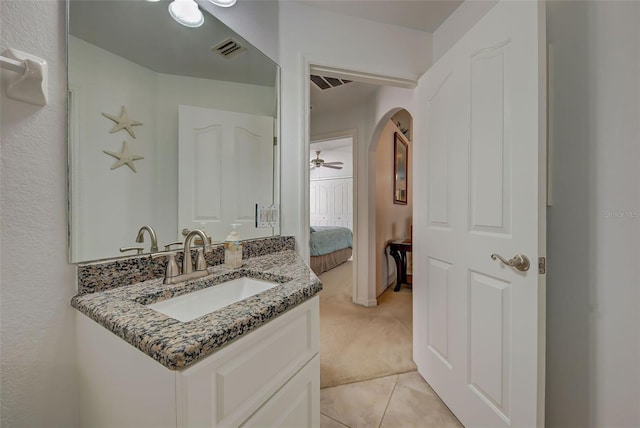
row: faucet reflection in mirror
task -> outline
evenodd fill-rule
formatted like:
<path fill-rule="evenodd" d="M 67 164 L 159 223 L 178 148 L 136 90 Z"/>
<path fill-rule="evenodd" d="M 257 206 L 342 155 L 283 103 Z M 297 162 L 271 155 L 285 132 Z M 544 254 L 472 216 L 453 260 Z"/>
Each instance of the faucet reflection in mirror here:
<path fill-rule="evenodd" d="M 151 226 L 145 225 L 139 229 L 136 239 L 136 243 L 144 243 L 144 231 L 148 232 L 151 241 L 150 252 L 153 253 L 158 251 L 158 242 L 156 232 Z"/>
<path fill-rule="evenodd" d="M 149 233 L 151 242 L 150 253 L 154 253 L 158 252 L 157 236 L 154 230 L 151 226 L 145 225 L 140 228 L 140 229 L 136 238 L 136 243 L 144 243 L 144 232 L 146 231 Z M 135 247 L 122 247 L 118 250 L 122 253 L 130 251 L 137 251 L 138 256 L 144 252 L 144 247 L 137 246 Z"/>
<path fill-rule="evenodd" d="M 224 241 L 229 223 L 243 223 L 243 239 L 249 239 L 279 235 L 279 224 L 265 229 L 255 228 L 255 204 L 269 206 L 279 204 L 279 145 L 273 145 L 273 136 L 279 135 L 278 100 L 279 66 L 205 10 L 205 22 L 197 31 L 175 24 L 167 11 L 169 0 L 154 3 L 129 1 L 69 0 L 68 68 L 69 88 L 69 253 L 71 262 L 95 260 L 120 256 L 119 247 L 139 249 L 132 241 L 141 224 L 152 224 L 165 245 L 184 239 L 181 229 L 201 229 L 203 221 L 213 241 Z M 227 125 L 222 118 L 212 127 L 192 133 L 196 146 L 209 154 L 185 157 L 179 110 L 180 105 L 218 113 L 232 113 L 267 119 L 271 144 L 262 146 L 252 143 L 252 132 L 243 126 L 232 128 L 243 139 L 238 144 L 223 146 L 224 137 L 216 131 Z M 135 154 L 144 157 L 134 175 L 126 168 L 110 169 L 114 160 L 101 151 L 114 149 L 113 135 L 107 134 L 114 125 L 100 114 L 120 112 L 125 105 L 145 127 L 136 127 Z M 211 46 L 231 38 L 246 48 L 231 60 L 211 51 Z M 190 217 L 178 217 L 184 189 L 196 197 L 187 204 L 196 208 Z M 192 180 L 181 186 L 179 176 Z M 219 233 L 215 225 L 219 223 L 226 226 Z M 227 197 L 228 193 L 242 197 Z"/>

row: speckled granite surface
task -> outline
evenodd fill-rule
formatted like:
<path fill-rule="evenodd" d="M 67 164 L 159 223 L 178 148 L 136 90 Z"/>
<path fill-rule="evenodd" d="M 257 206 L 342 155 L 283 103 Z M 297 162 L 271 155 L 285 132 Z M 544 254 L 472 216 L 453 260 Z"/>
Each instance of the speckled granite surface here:
<path fill-rule="evenodd" d="M 101 291 L 127 284 L 142 282 L 150 279 L 162 277 L 165 271 L 167 261 L 167 257 L 152 258 L 149 254 L 145 254 L 77 264 L 78 282 L 78 294 L 83 294 Z M 260 256 L 280 251 L 295 249 L 295 238 L 288 236 L 277 236 L 243 241 L 243 259 Z M 223 263 L 224 257 L 224 249 L 222 244 L 215 244 L 211 252 L 204 254 L 209 266 L 217 265 Z M 180 267 L 182 259 L 183 250 L 176 250 L 176 260 Z M 195 261 L 196 253 L 193 249 L 192 256 Z"/>
<path fill-rule="evenodd" d="M 292 249 L 246 259 L 241 269 L 227 269 L 223 265 L 209 266 L 209 276 L 184 283 L 169 285 L 162 284 L 162 277 L 96 292 L 76 295 L 72 300 L 71 305 L 171 370 L 182 369 L 226 345 L 236 338 L 262 325 L 280 314 L 317 294 L 322 288 L 320 281 Z M 281 283 L 268 290 L 188 322 L 181 322 L 145 306 L 153 303 L 243 276 Z"/>

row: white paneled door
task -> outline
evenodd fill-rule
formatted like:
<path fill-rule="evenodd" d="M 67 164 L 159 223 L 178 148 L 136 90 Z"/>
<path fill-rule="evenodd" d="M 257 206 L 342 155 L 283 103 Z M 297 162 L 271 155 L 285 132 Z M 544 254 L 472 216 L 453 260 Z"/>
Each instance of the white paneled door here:
<path fill-rule="evenodd" d="M 538 257 L 545 257 L 545 145 L 546 127 L 544 3 L 524 1 L 506 1 L 498 3 L 420 79 L 418 95 L 426 120 L 418 132 L 414 149 L 414 177 L 418 191 L 414 192 L 414 359 L 420 372 L 466 427 L 531 427 L 544 425 L 544 276 L 538 272 Z M 523 272 L 490 257 L 495 253 L 508 260 L 520 253 L 530 259 L 531 267 Z"/>
<path fill-rule="evenodd" d="M 271 236 L 272 229 L 256 229 L 255 224 L 256 204 L 271 206 L 273 199 L 273 118 L 233 112 L 179 105 L 179 183 L 178 187 L 179 195 L 178 230 L 205 227 L 215 241 L 224 240 L 231 228 L 230 224 L 235 223 L 243 225 L 238 231 L 242 239 Z M 184 239 L 179 232 L 178 239 Z"/>

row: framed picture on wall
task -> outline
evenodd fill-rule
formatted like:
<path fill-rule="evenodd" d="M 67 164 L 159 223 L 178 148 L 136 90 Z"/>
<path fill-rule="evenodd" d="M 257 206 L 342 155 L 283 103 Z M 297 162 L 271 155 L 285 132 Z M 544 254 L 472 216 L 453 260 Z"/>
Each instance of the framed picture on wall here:
<path fill-rule="evenodd" d="M 394 204 L 398 204 L 407 205 L 407 190 L 408 182 L 407 184 L 408 155 L 408 145 L 402 138 L 399 133 L 394 133 L 394 185 L 393 189 L 394 193 Z"/>

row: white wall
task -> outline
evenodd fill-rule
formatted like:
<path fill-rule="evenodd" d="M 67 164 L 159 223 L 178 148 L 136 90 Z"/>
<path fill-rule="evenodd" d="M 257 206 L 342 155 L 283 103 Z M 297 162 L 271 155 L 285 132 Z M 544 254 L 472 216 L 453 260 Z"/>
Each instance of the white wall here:
<path fill-rule="evenodd" d="M 352 168 L 351 173 L 352 177 L 355 173 L 353 166 L 354 161 L 357 162 L 362 146 L 366 145 L 365 140 L 365 129 L 366 105 L 348 107 L 345 109 L 335 110 L 323 113 L 312 113 L 310 120 L 310 135 L 311 141 L 317 140 L 318 136 L 329 135 L 352 135 L 353 144 L 351 158 Z M 313 143 L 310 147 L 310 153 L 309 158 L 315 157 L 315 152 L 316 148 Z M 353 154 L 354 148 L 356 152 L 356 159 L 354 159 Z M 310 172 L 310 178 L 314 178 L 314 173 Z"/>
<path fill-rule="evenodd" d="M 78 113 L 74 120 L 74 158 L 72 170 L 76 175 L 72 197 L 74 218 L 72 224 L 74 262 L 117 256 L 119 247 L 138 246 L 134 241 L 139 228 L 147 223 L 156 230 L 160 245 L 180 239 L 177 215 L 178 193 L 178 110 L 179 104 L 274 117 L 276 101 L 272 87 L 218 81 L 157 73 L 72 36 L 69 47 L 72 65 L 69 76 L 71 86 L 74 90 L 74 106 Z M 135 139 L 123 130 L 113 134 L 107 133 L 115 123 L 102 116 L 101 111 L 119 116 L 121 105 L 126 105 L 131 118 L 144 124 L 134 127 Z M 137 174 L 125 166 L 110 171 L 115 159 L 103 153 L 104 149 L 118 153 L 125 139 L 129 144 L 130 152 L 145 158 L 135 162 Z M 148 238 L 144 245 L 148 249 Z"/>
<path fill-rule="evenodd" d="M 553 140 L 553 206 L 548 209 L 547 356 L 546 424 L 550 427 L 623 427 L 640 426 L 640 214 L 640 9 L 639 2 L 559 2 L 548 2 L 548 40 L 553 46 Z"/>
<path fill-rule="evenodd" d="M 433 34 L 433 63 L 440 58 L 481 18 L 499 1 L 497 0 L 467 0 L 462 3 L 438 28 Z"/>
<path fill-rule="evenodd" d="M 282 234 L 297 236 L 300 254 L 308 258 L 308 221 L 306 217 L 308 172 L 305 161 L 308 151 L 308 139 L 309 131 L 306 127 L 305 99 L 308 89 L 308 63 L 405 78 L 416 79 L 429 67 L 431 55 L 431 36 L 427 33 L 340 15 L 294 2 L 256 2 L 246 1 L 239 9 L 219 10 L 208 8 L 220 19 L 276 60 L 282 66 L 282 166 Z M 279 24 L 278 48 L 273 45 L 273 35 L 268 29 L 276 30 Z M 366 177 L 367 166 L 362 170 Z"/>
<path fill-rule="evenodd" d="M 308 236 L 306 187 L 308 168 L 299 160 L 307 157 L 308 147 L 305 143 L 308 139 L 309 132 L 306 128 L 308 109 L 305 98 L 308 88 L 308 78 L 307 61 L 311 63 L 379 74 L 410 78 L 417 78 L 428 67 L 430 56 L 430 34 L 389 26 L 335 14 L 291 2 L 282 2 L 280 8 L 282 87 L 283 104 L 282 117 L 283 165 L 302 165 L 298 170 L 283 168 L 282 193 L 282 230 L 284 234 L 294 234 L 298 239 L 300 253 L 306 258 L 308 254 Z M 356 161 L 358 168 L 357 183 L 365 183 L 369 166 L 366 160 L 366 147 L 369 141 L 366 136 L 361 140 Z M 360 257 L 368 247 L 369 227 L 359 219 L 357 225 L 356 257 Z M 368 275 L 362 275 L 360 266 L 357 281 L 359 290 L 357 298 L 360 303 L 375 304 L 375 298 L 359 289 L 368 285 Z M 358 197 L 358 216 L 368 207 Z"/>
<path fill-rule="evenodd" d="M 4 427 L 73 427 L 78 425 L 78 404 L 73 310 L 68 303 L 75 292 L 75 269 L 66 262 L 66 110 L 65 11 L 64 2 L 42 1 L 4 1 L 0 2 L 1 23 L 0 46 L 15 48 L 45 58 L 49 65 L 49 106 L 39 107 L 8 99 L 3 94 L 1 100 L 1 160 L 0 205 L 1 209 L 0 358 L 1 409 L 0 424 Z"/>
<path fill-rule="evenodd" d="M 378 142 L 375 154 L 376 172 L 375 190 L 377 195 L 375 206 L 376 215 L 375 220 L 376 284 L 376 295 L 380 295 L 395 278 L 396 272 L 394 259 L 388 254 L 387 247 L 388 241 L 409 238 L 411 229 L 413 208 L 412 151 L 412 144 L 404 138 L 404 140 L 408 145 L 408 153 L 409 167 L 407 172 L 408 196 L 406 205 L 393 204 L 394 160 L 394 133 L 402 134 L 392 121 L 388 121 L 383 130 Z"/>
<path fill-rule="evenodd" d="M 70 88 L 73 92 L 71 122 L 73 144 L 71 149 L 72 193 L 72 261 L 94 260 L 119 255 L 118 248 L 126 246 L 136 246 L 135 238 L 139 228 L 145 224 L 152 225 L 159 234 L 155 219 L 157 210 L 154 206 L 154 188 L 156 168 L 157 142 L 155 107 L 157 103 L 156 88 L 156 73 L 75 37 L 69 37 L 69 50 L 72 66 L 69 71 Z M 104 112 L 119 117 L 122 106 L 126 106 L 130 118 L 143 123 L 133 127 L 135 139 L 124 130 L 109 134 L 115 123 L 100 113 Z M 120 152 L 124 141 L 128 143 L 129 153 L 145 157 L 134 162 L 136 174 L 125 165 L 110 171 L 117 160 L 102 151 Z"/>

